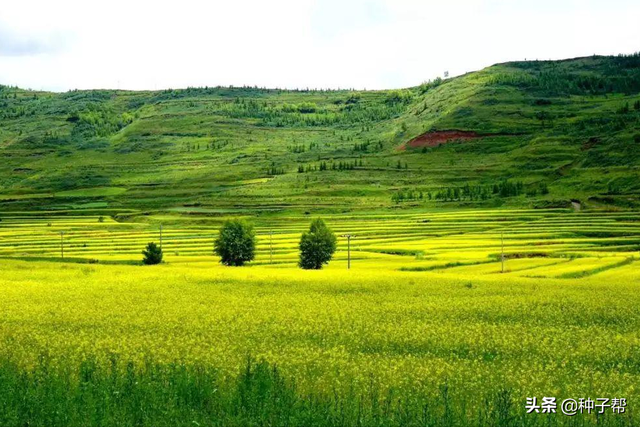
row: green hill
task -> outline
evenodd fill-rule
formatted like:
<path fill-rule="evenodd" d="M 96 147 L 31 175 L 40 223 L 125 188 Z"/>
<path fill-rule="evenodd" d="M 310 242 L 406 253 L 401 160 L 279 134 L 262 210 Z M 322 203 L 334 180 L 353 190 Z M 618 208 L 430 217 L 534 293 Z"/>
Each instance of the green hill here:
<path fill-rule="evenodd" d="M 633 207 L 639 202 L 640 188 L 640 54 L 627 56 L 582 58 L 562 61 L 531 61 L 500 64 L 455 78 L 434 81 L 403 90 L 375 91 L 286 90 L 251 88 L 194 88 L 158 91 L 127 91 L 99 90 L 50 93 L 0 86 L 0 209 L 7 211 L 44 210 L 123 210 L 210 212 L 245 211 L 342 211 L 416 207 L 501 206 L 547 207 L 568 205 L 573 198 L 591 206 Z"/>

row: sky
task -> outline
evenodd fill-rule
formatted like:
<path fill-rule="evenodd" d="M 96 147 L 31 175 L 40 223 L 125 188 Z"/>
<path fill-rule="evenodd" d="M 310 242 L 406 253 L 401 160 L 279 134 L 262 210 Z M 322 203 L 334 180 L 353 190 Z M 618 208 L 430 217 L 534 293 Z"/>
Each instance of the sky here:
<path fill-rule="evenodd" d="M 58 0 L 0 0 L 0 83 L 38 90 L 64 91 L 74 89 L 157 89 L 222 85 L 292 88 L 341 88 L 374 89 L 410 87 L 443 75 L 446 70 L 452 76 L 510 60 L 559 59 L 597 54 L 606 55 L 640 51 L 640 1 L 636 0 L 302 0 L 259 0 L 195 1 L 98 0 L 88 1 Z"/>

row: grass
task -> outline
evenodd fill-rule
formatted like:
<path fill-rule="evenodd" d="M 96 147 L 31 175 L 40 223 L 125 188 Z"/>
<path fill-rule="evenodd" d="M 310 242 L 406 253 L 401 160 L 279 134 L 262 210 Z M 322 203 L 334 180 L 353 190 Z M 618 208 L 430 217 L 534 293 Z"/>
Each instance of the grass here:
<path fill-rule="evenodd" d="M 399 210 L 421 208 L 570 206 L 569 199 L 578 199 L 587 205 L 628 208 L 637 207 L 638 188 L 635 169 L 639 161 L 636 139 L 640 112 L 632 108 L 637 99 L 637 57 L 586 57 L 569 61 L 537 61 L 502 64 L 435 84 L 423 85 L 400 91 L 291 91 L 248 88 L 196 88 L 155 92 L 107 91 L 75 91 L 59 94 L 0 87 L 0 156 L 1 210 L 40 210 L 137 209 L 141 211 L 164 211 L 177 209 L 198 214 L 208 211 L 249 212 L 368 212 L 382 208 Z M 463 190 L 466 185 L 488 188 L 517 176 L 524 183 L 524 193 L 513 197 L 490 195 L 485 199 L 436 200 L 428 198 L 446 189 Z M 453 129 L 468 130 L 490 137 L 424 149 L 401 149 L 405 142 L 425 132 Z M 395 204 L 392 198 L 400 192 L 424 195 Z M 628 103 L 631 107 L 626 113 L 619 109 Z M 324 162 L 328 170 L 318 170 Z"/>
<path fill-rule="evenodd" d="M 188 367 L 181 365 L 158 365 L 149 363 L 138 369 L 131 365 L 119 366 L 115 358 L 107 369 L 88 359 L 71 372 L 62 372 L 49 368 L 45 359 L 36 367 L 27 372 L 11 364 L 0 365 L 0 386 L 4 392 L 0 398 L 0 424 L 7 426 L 29 425 L 34 426 L 187 426 L 264 426 L 277 425 L 300 426 L 337 426 L 354 425 L 383 426 L 530 425 L 542 421 L 560 425 L 574 425 L 577 420 L 556 415 L 527 415 L 507 388 L 480 396 L 468 402 L 454 401 L 449 388 L 445 384 L 428 396 L 423 393 L 389 390 L 383 393 L 374 389 L 364 394 L 353 391 L 338 400 L 334 394 L 303 394 L 298 391 L 293 380 L 284 378 L 278 369 L 264 362 L 255 362 L 250 359 L 234 378 L 223 378 L 208 366 Z M 581 425 L 625 426 L 632 425 L 628 414 L 615 416 L 578 415 Z"/>

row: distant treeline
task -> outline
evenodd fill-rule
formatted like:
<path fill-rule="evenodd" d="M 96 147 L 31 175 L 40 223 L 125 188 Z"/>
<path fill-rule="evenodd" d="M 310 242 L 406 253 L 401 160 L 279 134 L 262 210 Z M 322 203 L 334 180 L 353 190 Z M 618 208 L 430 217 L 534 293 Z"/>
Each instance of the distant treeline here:
<path fill-rule="evenodd" d="M 319 172 L 331 170 L 334 171 L 352 170 L 358 167 L 363 167 L 364 163 L 362 159 L 359 159 L 351 161 L 341 161 L 337 162 L 333 161 L 330 163 L 323 161 L 316 165 L 298 165 L 298 173 L 303 173 L 321 171 Z"/>
<path fill-rule="evenodd" d="M 405 111 L 407 105 L 413 98 L 413 93 L 409 91 L 392 91 L 379 102 L 361 102 L 359 97 L 349 96 L 344 100 L 338 99 L 330 104 L 318 104 L 311 102 L 284 104 L 271 101 L 241 98 L 237 98 L 230 102 L 217 103 L 208 107 L 218 114 L 233 118 L 254 118 L 261 119 L 261 124 L 265 126 L 279 127 L 292 126 L 326 126 L 340 124 L 362 124 L 375 122 L 396 117 Z"/>
<path fill-rule="evenodd" d="M 267 168 L 266 173 L 266 174 L 271 176 L 280 175 L 284 175 L 286 172 L 285 168 L 281 166 L 276 166 L 274 163 Z"/>
<path fill-rule="evenodd" d="M 513 73 L 500 73 L 492 77 L 491 83 L 514 86 L 525 89 L 537 89 L 553 95 L 574 94 L 578 95 L 601 94 L 616 92 L 629 94 L 640 92 L 640 53 L 629 55 L 621 55 L 603 63 L 601 69 L 591 70 L 572 69 L 568 71 L 562 67 L 562 62 L 553 62 L 540 68 L 540 61 L 518 62 L 513 64 L 526 71 Z"/>
<path fill-rule="evenodd" d="M 203 147 L 204 149 L 213 151 L 221 149 L 232 143 L 228 141 L 212 141 L 205 144 L 203 142 Z M 187 142 L 182 144 L 183 150 L 188 152 L 193 151 L 200 151 L 200 143 L 193 143 Z"/>
<path fill-rule="evenodd" d="M 288 146 L 288 150 L 293 153 L 298 154 L 313 150 L 313 149 L 318 148 L 318 143 L 314 142 L 311 142 L 307 145 L 302 143 Z"/>
<path fill-rule="evenodd" d="M 356 91 L 354 88 L 342 89 L 314 88 L 294 88 L 290 89 L 282 88 L 270 88 L 254 86 L 219 86 L 211 87 L 207 86 L 201 87 L 189 87 L 182 89 L 167 89 L 155 92 L 157 98 L 168 99 L 177 99 L 186 97 L 203 96 L 240 97 L 253 97 L 257 95 L 275 95 L 285 93 L 328 93 L 343 92 L 347 93 Z"/>
<path fill-rule="evenodd" d="M 117 132 L 132 122 L 135 118 L 133 114 L 126 112 L 119 114 L 111 109 L 98 105 L 90 105 L 83 111 L 72 112 L 67 119 L 68 122 L 76 124 L 72 131 L 72 136 L 93 137 L 107 137 Z"/>
<path fill-rule="evenodd" d="M 525 192 L 525 184 L 520 181 L 514 181 L 504 180 L 492 185 L 471 185 L 467 184 L 460 187 L 441 187 L 433 191 L 429 191 L 425 192 L 421 190 L 410 189 L 397 191 L 391 197 L 393 202 L 397 204 L 405 201 L 428 200 L 453 201 L 481 201 L 496 197 L 504 198 L 518 196 L 524 194 L 528 196 L 545 195 L 550 193 L 547 184 L 543 183 L 531 187 Z"/>

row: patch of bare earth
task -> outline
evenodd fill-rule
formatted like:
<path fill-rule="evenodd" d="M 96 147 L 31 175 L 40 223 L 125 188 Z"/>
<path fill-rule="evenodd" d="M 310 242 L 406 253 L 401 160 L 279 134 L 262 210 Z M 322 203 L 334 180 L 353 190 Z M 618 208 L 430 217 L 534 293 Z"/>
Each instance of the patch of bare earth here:
<path fill-rule="evenodd" d="M 407 148 L 433 147 L 449 143 L 461 142 L 481 138 L 489 135 L 481 135 L 473 131 L 449 130 L 447 131 L 435 131 L 426 133 L 418 136 L 400 146 L 399 149 L 403 150 Z"/>

